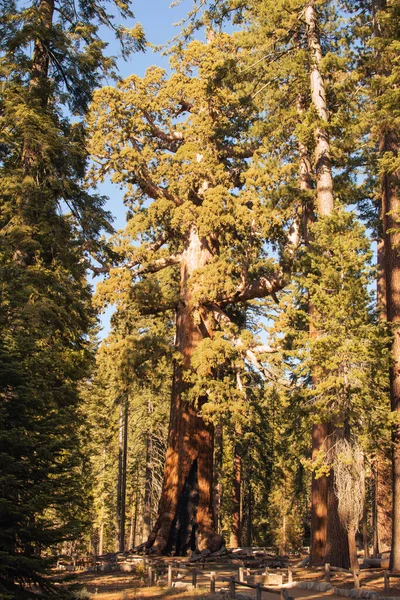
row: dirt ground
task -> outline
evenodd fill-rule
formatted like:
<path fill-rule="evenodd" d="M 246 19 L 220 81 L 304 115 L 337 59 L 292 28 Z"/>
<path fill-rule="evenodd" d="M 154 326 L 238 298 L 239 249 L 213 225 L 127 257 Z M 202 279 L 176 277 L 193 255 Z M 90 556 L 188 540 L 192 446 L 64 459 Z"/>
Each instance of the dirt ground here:
<path fill-rule="evenodd" d="M 237 565 L 217 564 L 205 564 L 204 575 L 198 575 L 197 589 L 171 588 L 156 586 L 148 586 L 144 576 L 131 573 L 112 572 L 108 573 L 79 572 L 70 577 L 70 583 L 79 584 L 80 591 L 77 595 L 85 600 L 89 597 L 93 600 L 161 600 L 188 600 L 192 598 L 196 600 L 220 600 L 225 596 L 222 592 L 228 588 L 228 580 L 230 576 L 237 575 Z M 384 592 L 383 570 L 379 569 L 361 571 L 361 587 L 388 597 L 400 596 L 400 579 L 391 579 L 389 592 Z M 323 593 L 297 588 L 291 588 L 288 594 L 298 600 L 323 600 L 329 596 L 329 600 L 339 600 L 340 596 L 336 596 L 330 592 Z M 331 576 L 331 585 L 335 587 L 353 589 L 353 581 L 350 575 L 342 573 L 338 573 Z M 305 569 L 294 574 L 294 582 L 307 581 L 324 581 L 323 573 L 312 572 Z M 210 583 L 207 574 L 211 571 L 216 571 L 217 575 L 216 593 L 210 594 Z M 263 592 L 261 600 L 278 600 L 279 596 Z M 242 588 L 236 591 L 254 597 L 254 591 Z M 182 575 L 180 585 L 191 582 Z"/>

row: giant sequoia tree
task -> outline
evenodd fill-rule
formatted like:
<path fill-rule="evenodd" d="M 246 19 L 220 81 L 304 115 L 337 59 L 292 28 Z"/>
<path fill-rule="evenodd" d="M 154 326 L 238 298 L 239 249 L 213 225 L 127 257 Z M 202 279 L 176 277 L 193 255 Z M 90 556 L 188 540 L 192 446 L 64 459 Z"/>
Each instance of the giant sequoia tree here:
<path fill-rule="evenodd" d="M 201 411 L 210 400 L 209 382 L 218 375 L 218 361 L 211 360 L 209 352 L 200 378 L 194 376 L 193 361 L 201 362 L 204 345 L 225 345 L 233 350 L 239 364 L 255 354 L 248 351 L 255 341 L 240 339 L 235 324 L 237 307 L 281 289 L 291 259 L 296 227 L 287 199 L 275 194 L 277 183 L 263 175 L 263 118 L 252 101 L 250 88 L 236 89 L 235 84 L 240 53 L 228 35 L 210 35 L 209 45 L 194 41 L 178 59 L 173 61 L 174 73 L 169 79 L 161 69 L 151 68 L 144 79 L 132 76 L 114 88 L 104 88 L 95 95 L 90 118 L 92 137 L 91 150 L 98 164 L 96 177 L 101 178 L 111 171 L 113 179 L 125 187 L 130 216 L 126 230 L 116 241 L 114 249 L 121 256 L 121 265 L 104 267 L 111 274 L 102 287 L 104 295 L 115 302 L 137 302 L 143 312 L 154 313 L 173 307 L 176 315 L 176 345 L 168 443 L 163 488 L 158 519 L 146 545 L 154 551 L 184 553 L 189 548 L 218 550 L 224 540 L 214 532 L 212 507 L 213 459 L 213 426 L 204 420 Z M 275 248 L 275 260 L 267 254 L 272 244 Z"/>

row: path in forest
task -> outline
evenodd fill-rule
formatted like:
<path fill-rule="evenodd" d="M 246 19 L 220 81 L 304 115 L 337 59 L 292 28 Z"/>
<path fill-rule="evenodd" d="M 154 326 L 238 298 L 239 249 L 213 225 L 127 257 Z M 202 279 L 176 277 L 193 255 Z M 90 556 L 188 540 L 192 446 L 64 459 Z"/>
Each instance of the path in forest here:
<path fill-rule="evenodd" d="M 233 575 L 237 576 L 237 572 L 230 568 L 213 566 L 212 570 L 217 572 L 216 593 L 209 593 L 210 581 L 206 574 L 210 570 L 208 565 L 203 575 L 199 575 L 197 581 L 198 585 L 197 589 L 170 588 L 155 586 L 147 587 L 144 579 L 132 574 L 115 572 L 111 573 L 81 573 L 78 577 L 79 582 L 92 596 L 93 600 L 187 600 L 191 599 L 198 600 L 227 600 L 228 595 L 220 592 L 221 588 L 228 589 L 229 581 L 220 581 L 221 577 L 228 579 Z M 336 595 L 329 591 L 324 593 L 300 588 L 293 587 L 288 589 L 289 595 L 296 599 L 315 600 L 343 600 L 343 596 Z M 255 591 L 244 587 L 238 587 L 237 592 L 255 599 Z M 279 595 L 266 592 L 262 592 L 262 600 L 279 600 Z M 383 580 L 382 582 L 369 589 L 383 595 Z M 400 596 L 400 590 L 394 587 L 385 595 L 389 597 Z"/>

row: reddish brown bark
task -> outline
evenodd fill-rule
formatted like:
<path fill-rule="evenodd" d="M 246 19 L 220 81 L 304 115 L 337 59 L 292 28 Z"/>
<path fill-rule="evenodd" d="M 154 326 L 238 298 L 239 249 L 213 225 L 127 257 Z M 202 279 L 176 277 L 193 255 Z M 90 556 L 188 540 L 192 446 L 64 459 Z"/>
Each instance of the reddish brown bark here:
<path fill-rule="evenodd" d="M 312 566 L 319 566 L 324 564 L 325 560 L 327 529 L 327 517 L 328 513 L 327 500 L 327 476 L 317 478 L 313 472 L 312 482 L 311 503 L 311 532 L 310 555 L 310 562 Z M 324 424 L 313 425 L 312 436 L 312 458 L 314 462 L 325 442 L 327 434 L 327 426 Z"/>
<path fill-rule="evenodd" d="M 400 172 L 385 174 L 382 178 L 382 189 L 383 225 L 385 249 L 385 266 L 386 284 L 387 316 L 388 322 L 393 326 L 392 363 L 390 370 L 390 385 L 391 407 L 392 411 L 400 413 L 400 269 L 399 247 L 400 243 L 400 200 L 399 196 L 400 182 Z M 400 425 L 394 427 L 393 436 L 393 500 L 392 523 L 392 539 L 391 570 L 400 571 Z M 399 142 L 394 132 L 390 131 L 382 134 L 380 142 L 380 154 L 391 152 L 394 156 L 398 155 Z"/>
<path fill-rule="evenodd" d="M 332 167 L 329 136 L 327 127 L 328 117 L 325 84 L 321 66 L 323 58 L 318 25 L 318 18 L 315 2 L 311 0 L 306 7 L 304 14 L 307 31 L 307 38 L 310 57 L 310 74 L 311 102 L 319 118 L 319 122 L 314 131 L 314 166 L 317 192 L 316 196 L 318 217 L 328 216 L 332 213 L 334 206 Z M 310 561 L 314 566 L 329 562 L 334 565 L 348 567 L 349 562 L 347 536 L 340 523 L 337 511 L 337 501 L 333 488 L 333 472 L 329 477 L 321 477 L 317 479 L 313 474 L 312 487 L 311 512 L 311 538 Z M 332 430 L 332 425 L 327 422 L 314 425 L 312 435 L 312 451 L 314 461 L 319 452 L 328 441 L 327 432 Z M 311 299 L 309 307 L 310 317 L 310 336 L 317 335 L 313 321 L 315 317 Z M 313 373 L 313 386 L 318 383 L 315 373 Z M 303 159 L 303 171 L 307 170 Z M 301 180 L 306 184 L 304 173 Z"/>
<path fill-rule="evenodd" d="M 236 548 L 240 547 L 242 543 L 241 536 L 242 530 L 241 507 L 241 491 L 242 469 L 242 460 L 240 452 L 240 445 L 236 440 L 234 445 L 233 468 L 232 491 L 232 527 L 229 544 L 231 548 Z M 236 436 L 240 435 L 241 431 L 238 427 L 235 432 Z"/>
<path fill-rule="evenodd" d="M 386 285 L 386 309 L 387 321 L 392 327 L 393 334 L 392 351 L 392 364 L 389 372 L 390 386 L 391 409 L 395 412 L 400 412 L 400 261 L 399 249 L 400 241 L 400 200 L 399 196 L 400 184 L 400 169 L 394 172 L 386 171 L 381 177 L 381 204 L 383 248 L 384 278 Z M 392 525 L 392 549 L 390 563 L 390 570 L 400 571 L 400 424 L 393 429 L 392 482 L 393 496 Z M 398 158 L 399 146 L 399 138 L 392 123 L 388 118 L 386 123 L 381 125 L 379 136 L 379 154 L 382 158 L 388 152 L 393 158 Z M 389 20 L 380 20 L 379 13 L 387 10 L 387 0 L 372 0 L 372 20 L 374 36 L 378 38 L 390 37 Z M 392 66 L 383 63 L 380 51 L 376 49 L 375 54 L 378 75 L 389 76 Z"/>
<path fill-rule="evenodd" d="M 348 533 L 341 523 L 338 513 L 338 500 L 334 491 L 334 473 L 332 468 L 330 474 L 327 479 L 326 501 L 327 507 L 327 514 L 326 545 L 324 562 L 337 567 L 348 569 L 350 566 L 349 537 Z M 333 428 L 331 424 L 328 428 L 328 435 L 326 444 L 328 453 L 332 452 L 331 448 L 333 441 Z M 354 545 L 355 543 L 355 531 L 354 533 Z M 354 548 L 353 550 L 353 560 L 354 558 Z"/>
<path fill-rule="evenodd" d="M 206 398 L 199 398 L 197 407 L 185 400 L 185 372 L 191 369 L 191 358 L 197 346 L 208 333 L 206 316 L 195 315 L 189 279 L 193 272 L 202 267 L 210 260 L 211 256 L 205 241 L 200 239 L 194 226 L 188 238 L 187 245 L 181 260 L 181 301 L 177 309 L 176 322 L 176 346 L 182 357 L 182 362 L 175 362 L 172 392 L 170 419 L 167 450 L 162 491 L 157 520 L 146 546 L 156 553 L 170 553 L 181 555 L 191 549 L 216 551 L 223 545 L 223 538 L 215 533 L 212 500 L 213 478 L 213 447 L 214 435 L 213 426 L 203 420 L 199 411 Z"/>
<path fill-rule="evenodd" d="M 354 528 L 350 528 L 348 532 L 348 543 L 347 545 L 349 550 L 350 564 L 350 568 L 358 573 L 360 570 L 357 553 L 356 536 L 356 532 Z"/>
<path fill-rule="evenodd" d="M 145 481 L 145 489 L 143 507 L 143 513 L 142 517 L 143 523 L 143 539 L 147 540 L 151 531 L 151 495 L 153 483 L 152 476 L 153 470 L 152 451 L 152 435 L 150 431 L 146 435 L 146 458 Z"/>
<path fill-rule="evenodd" d="M 215 426 L 214 445 L 214 484 L 213 497 L 214 519 L 214 526 L 217 533 L 221 533 L 221 519 L 220 515 L 221 511 L 223 488 L 222 483 L 222 473 L 223 451 L 223 429 L 221 423 Z"/>

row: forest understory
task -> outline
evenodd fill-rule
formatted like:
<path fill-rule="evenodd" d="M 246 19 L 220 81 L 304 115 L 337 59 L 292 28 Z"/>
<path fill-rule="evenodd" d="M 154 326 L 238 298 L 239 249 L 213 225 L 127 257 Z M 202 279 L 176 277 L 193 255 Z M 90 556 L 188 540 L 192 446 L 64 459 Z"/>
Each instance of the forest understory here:
<path fill-rule="evenodd" d="M 156 585 L 149 586 L 144 573 L 126 573 L 118 572 L 106 573 L 81 571 L 67 575 L 56 575 L 52 577 L 62 585 L 73 585 L 77 599 L 88 600 L 139 600 L 165 599 L 174 600 L 182 599 L 213 600 L 225 600 L 229 597 L 228 590 L 228 582 L 218 581 L 219 577 L 227 579 L 233 575 L 237 576 L 238 568 L 243 565 L 243 561 L 236 561 L 221 561 L 207 564 L 203 572 L 215 571 L 217 575 L 216 593 L 209 593 L 209 580 L 206 576 L 198 578 L 198 587 L 194 590 L 187 579 L 187 588 L 184 587 L 185 579 L 181 579 L 178 588 L 167 588 L 165 580 Z M 311 569 L 305 569 L 296 572 L 294 580 L 294 587 L 290 587 L 290 595 L 295 598 L 302 598 L 312 600 L 319 600 L 323 598 L 330 600 L 336 600 L 343 597 L 329 591 L 321 593 L 317 590 L 308 590 L 296 587 L 296 583 L 305 582 L 320 582 L 324 581 L 322 574 Z M 389 590 L 384 590 L 383 569 L 375 569 L 361 572 L 361 588 L 382 596 L 390 598 L 400 598 L 400 580 L 392 580 Z M 342 573 L 335 573 L 331 578 L 331 585 L 342 590 L 350 590 L 354 587 L 351 575 Z M 255 590 L 240 588 L 237 593 L 251 597 L 255 599 Z M 276 600 L 278 596 L 263 592 L 262 600 Z M 293 566 L 298 560 L 294 559 L 287 563 Z"/>

